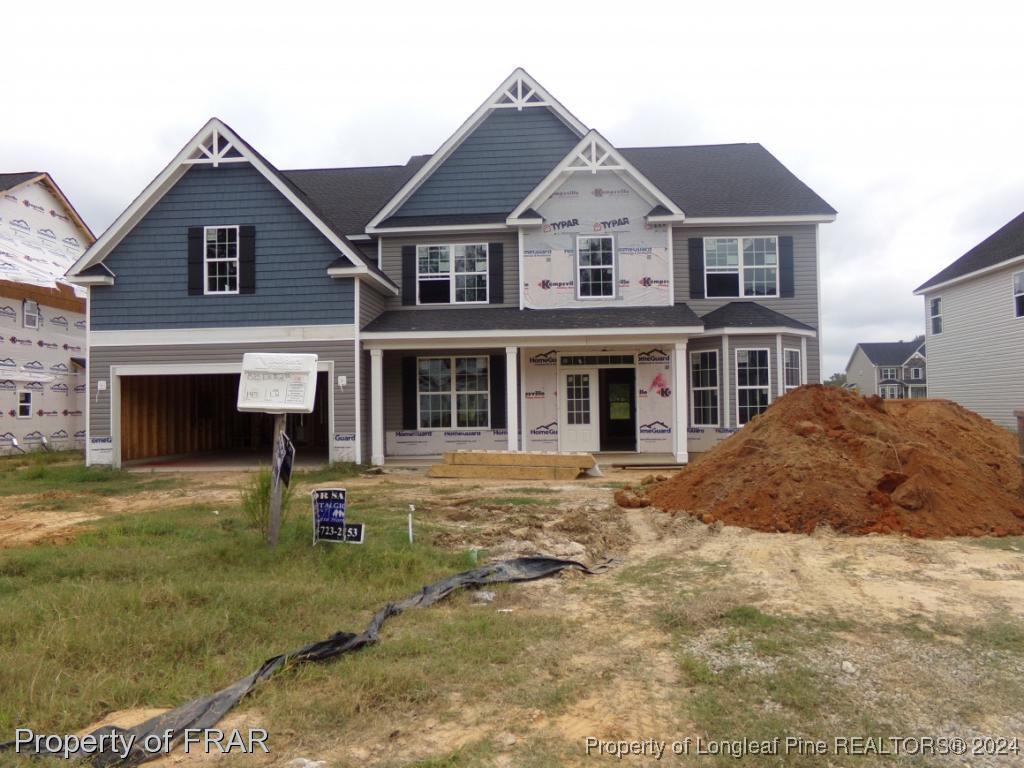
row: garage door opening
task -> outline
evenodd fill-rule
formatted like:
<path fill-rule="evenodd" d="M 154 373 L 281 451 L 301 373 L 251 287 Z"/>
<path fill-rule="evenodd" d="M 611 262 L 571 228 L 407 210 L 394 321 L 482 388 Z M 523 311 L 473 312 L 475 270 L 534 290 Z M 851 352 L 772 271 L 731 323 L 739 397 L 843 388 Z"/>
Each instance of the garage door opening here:
<path fill-rule="evenodd" d="M 274 416 L 267 414 L 238 412 L 236 405 L 240 374 L 196 374 L 192 375 L 128 376 L 121 378 L 121 462 L 144 463 L 176 459 L 203 460 L 231 463 L 268 464 L 271 456 Z M 330 432 L 327 401 L 328 385 L 327 374 L 321 371 L 317 376 L 315 404 L 312 414 L 288 414 L 286 431 L 297 448 L 297 461 L 302 464 L 327 462 Z"/>

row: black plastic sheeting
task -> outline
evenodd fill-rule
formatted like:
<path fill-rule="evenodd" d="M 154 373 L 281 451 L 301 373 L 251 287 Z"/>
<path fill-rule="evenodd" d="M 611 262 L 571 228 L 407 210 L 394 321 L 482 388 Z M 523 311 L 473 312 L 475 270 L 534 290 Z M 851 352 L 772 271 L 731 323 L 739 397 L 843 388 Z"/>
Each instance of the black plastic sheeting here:
<path fill-rule="evenodd" d="M 532 556 L 497 562 L 453 575 L 423 588 L 405 599 L 387 604 L 376 612 L 362 633 L 338 632 L 325 639 L 268 659 L 255 671 L 225 688 L 210 695 L 194 700 L 128 729 L 112 725 L 102 727 L 89 734 L 96 737 L 118 733 L 132 740 L 133 748 L 126 758 L 114 752 L 72 753 L 71 757 L 81 757 L 97 768 L 112 766 L 128 768 L 165 755 L 163 751 L 147 752 L 142 748 L 147 736 L 163 737 L 168 730 L 174 734 L 170 742 L 173 747 L 180 743 L 186 730 L 210 729 L 249 692 L 288 665 L 323 661 L 358 650 L 378 641 L 380 629 L 387 619 L 411 608 L 431 606 L 460 588 L 529 581 L 547 577 L 569 568 L 593 575 L 609 568 L 608 563 L 591 568 L 577 561 L 541 556 Z M 0 751 L 15 749 L 15 742 L 0 744 Z M 37 752 L 39 756 L 56 755 L 65 753 Z"/>

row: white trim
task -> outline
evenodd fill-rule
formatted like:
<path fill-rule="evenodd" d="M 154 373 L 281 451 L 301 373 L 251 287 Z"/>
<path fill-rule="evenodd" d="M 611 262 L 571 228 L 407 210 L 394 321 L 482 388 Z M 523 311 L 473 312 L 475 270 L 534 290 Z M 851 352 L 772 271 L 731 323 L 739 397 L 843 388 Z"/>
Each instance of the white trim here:
<path fill-rule="evenodd" d="M 383 351 L 379 349 L 370 349 L 371 363 L 370 381 L 371 387 L 371 461 L 373 465 L 379 466 L 384 464 L 385 454 L 384 420 L 383 407 Z"/>
<path fill-rule="evenodd" d="M 807 383 L 805 373 L 805 367 L 802 349 L 793 347 L 784 347 L 783 351 L 782 380 L 782 395 L 802 385 Z M 787 368 L 786 366 L 785 355 L 791 352 L 798 354 L 798 366 L 797 373 L 799 381 L 797 385 L 791 386 L 786 382 L 786 374 Z"/>
<path fill-rule="evenodd" d="M 64 279 L 71 284 L 80 286 L 103 285 L 114 285 L 114 277 L 109 275 L 103 275 L 101 276 L 66 276 Z"/>
<path fill-rule="evenodd" d="M 777 374 L 776 391 L 776 396 L 781 397 L 785 392 L 785 374 L 783 354 L 783 343 L 781 334 L 776 334 L 776 341 Z"/>
<path fill-rule="evenodd" d="M 702 242 L 704 285 L 704 297 L 710 300 L 723 299 L 747 299 L 753 301 L 758 301 L 781 298 L 781 270 L 779 241 L 781 236 L 768 234 L 736 234 L 738 235 L 704 236 Z M 707 285 L 709 271 L 707 263 L 707 240 L 737 240 L 737 263 L 736 272 L 738 279 L 738 294 L 734 296 L 709 296 Z M 771 239 L 775 241 L 775 251 L 776 259 L 775 270 L 776 276 L 775 285 L 776 293 L 772 295 L 750 294 L 745 294 L 745 281 L 744 270 L 749 269 L 770 269 L 770 266 L 753 266 L 747 267 L 743 262 L 744 251 L 743 242 L 749 239 Z M 735 274 L 728 268 L 716 267 L 712 274 Z"/>
<path fill-rule="evenodd" d="M 489 243 L 435 243 L 415 244 L 415 289 L 416 306 L 437 307 L 456 305 L 485 305 L 490 303 L 490 261 Z M 484 272 L 457 272 L 455 267 L 456 263 L 455 248 L 468 246 L 477 247 L 482 246 L 485 251 L 486 265 Z M 457 301 L 457 275 L 483 275 L 485 279 L 485 296 L 484 300 L 468 301 Z M 420 273 L 420 248 L 448 248 L 449 269 L 447 273 Z M 449 302 L 421 302 L 419 290 L 421 278 L 426 281 L 440 281 L 447 279 L 449 283 Z"/>
<path fill-rule="evenodd" d="M 807 347 L 808 349 L 807 337 L 802 337 L 800 341 L 801 345 L 800 349 L 801 355 L 801 382 L 805 384 L 809 383 L 808 378 Z M 820 371 L 821 367 L 819 357 L 819 384 L 821 377 Z M 820 343 L 819 345 L 819 356 L 820 354 Z"/>
<path fill-rule="evenodd" d="M 595 234 L 580 234 L 575 237 L 575 257 L 574 261 L 576 290 L 576 299 L 580 301 L 613 300 L 619 298 L 618 283 L 618 263 L 616 237 L 612 234 L 593 233 Z M 580 288 L 582 284 L 580 272 L 583 268 L 594 270 L 605 268 L 604 265 L 581 267 L 579 258 L 580 254 L 580 239 L 610 239 L 612 244 L 612 295 L 584 296 L 580 295 Z"/>
<path fill-rule="evenodd" d="M 375 232 L 378 225 L 402 206 L 431 174 L 440 165 L 460 146 L 463 141 L 489 114 L 493 109 L 506 104 L 509 89 L 515 87 L 517 94 L 522 94 L 521 88 L 524 84 L 541 99 L 541 103 L 531 102 L 533 106 L 550 109 L 581 137 L 587 132 L 586 127 L 521 68 L 516 68 L 481 105 L 441 146 L 429 159 L 381 209 L 366 226 L 366 233 Z M 509 105 L 520 110 L 528 105 L 521 100 Z"/>
<path fill-rule="evenodd" d="M 826 215 L 794 215 L 760 216 L 714 217 L 690 217 L 685 220 L 685 226 L 712 225 L 761 225 L 810 223 L 828 223 L 835 222 L 836 214 Z"/>
<path fill-rule="evenodd" d="M 16 419 L 23 420 L 32 418 L 33 414 L 32 410 L 34 406 L 33 403 L 34 399 L 32 391 L 24 389 L 17 392 L 16 415 Z M 21 395 L 28 395 L 28 413 L 22 416 L 21 411 L 23 404 L 21 401 Z"/>
<path fill-rule="evenodd" d="M 722 409 L 720 415 L 720 428 L 729 428 L 728 417 L 731 412 L 730 406 L 732 382 L 730 377 L 729 360 L 729 336 L 723 333 L 721 345 L 722 355 L 721 354 L 722 366 Z"/>
<path fill-rule="evenodd" d="M 519 350 L 518 346 L 507 346 L 505 350 L 506 358 L 506 415 L 507 447 L 509 451 L 515 452 L 520 449 L 519 440 L 520 427 L 518 362 Z M 493 403 L 493 398 L 489 390 L 488 397 L 489 406 Z M 490 369 L 488 375 L 490 384 Z"/>
<path fill-rule="evenodd" d="M 350 234 L 346 235 L 347 239 L 353 241 L 357 241 L 361 242 L 373 240 L 370 235 L 360 233 L 358 234 Z"/>
<path fill-rule="evenodd" d="M 379 270 L 383 271 L 383 238 L 377 237 L 377 265 Z"/>
<path fill-rule="evenodd" d="M 818 384 L 824 382 L 824 376 L 822 352 L 823 346 L 821 338 L 822 322 L 822 272 L 821 268 L 822 258 L 820 246 L 820 225 L 815 224 L 815 257 L 816 291 L 815 298 L 817 310 L 817 320 L 816 327 L 818 332 L 817 336 L 818 362 Z M 802 342 L 802 362 L 804 370 L 803 382 L 809 383 L 806 374 L 806 342 L 805 338 Z"/>
<path fill-rule="evenodd" d="M 702 329 L 698 327 L 671 327 L 624 329 L 579 329 L 574 333 L 572 329 L 552 329 L 538 330 L 504 329 L 488 331 L 453 331 L 439 332 L 431 331 L 409 332 L 362 332 L 361 337 L 365 348 L 400 349 L 434 348 L 448 346 L 464 348 L 474 345 L 481 346 L 485 345 L 504 346 L 509 342 L 525 339 L 544 339 L 551 344 L 560 343 L 583 346 L 605 343 L 666 343 L 682 335 L 688 336 L 699 335 Z"/>
<path fill-rule="evenodd" d="M 170 345 L 219 344 L 299 341 L 332 341 L 356 339 L 356 323 L 336 325 L 271 326 L 136 330 L 92 331 L 90 345 L 98 347 Z"/>
<path fill-rule="evenodd" d="M 90 438 L 92 433 L 91 424 L 92 376 L 93 362 L 91 356 L 91 287 L 86 286 L 85 336 L 85 346 L 87 365 L 85 373 L 85 405 L 84 409 L 85 419 L 85 462 L 87 466 L 91 466 L 90 455 L 91 442 Z"/>
<path fill-rule="evenodd" d="M 938 296 L 927 296 L 926 299 L 927 319 L 928 317 L 927 330 L 928 334 L 934 336 L 941 335 L 944 329 L 944 325 L 942 321 L 942 295 Z M 939 320 L 940 329 L 937 333 L 934 329 L 934 324 L 935 318 Z M 938 313 L 934 313 L 934 303 L 938 301 Z"/>
<path fill-rule="evenodd" d="M 467 429 L 491 429 L 491 417 L 493 401 L 492 393 L 490 356 L 486 354 L 440 355 L 415 356 L 417 386 L 416 387 L 416 411 L 417 431 L 429 431 Z M 457 425 L 458 413 L 457 400 L 459 393 L 457 386 L 457 359 L 474 359 L 486 361 L 487 379 L 487 387 L 485 391 L 487 396 L 487 425 Z M 421 394 L 432 395 L 443 395 L 443 392 L 421 392 L 418 387 L 419 383 L 419 364 L 420 360 L 446 360 L 450 361 L 449 374 L 450 381 L 448 394 L 450 398 L 450 424 L 442 427 L 426 427 L 422 425 L 420 404 L 421 400 Z M 484 393 L 479 390 L 463 390 L 462 394 L 478 395 Z"/>
<path fill-rule="evenodd" d="M 505 221 L 518 220 L 527 209 L 539 207 L 561 183 L 563 175 L 576 172 L 583 172 L 595 174 L 601 171 L 609 171 L 627 174 L 658 202 L 675 215 L 685 217 L 683 211 L 664 193 L 619 153 L 608 140 L 595 130 L 590 130 L 555 167 L 519 204 Z"/>
<path fill-rule="evenodd" d="M 33 299 L 22 299 L 22 328 L 32 330 L 39 330 L 42 323 L 39 302 Z M 28 312 L 29 305 L 33 305 L 35 310 L 32 314 Z M 27 320 L 30 316 L 34 318 L 34 324 L 30 325 Z"/>
<path fill-rule="evenodd" d="M 507 224 L 500 222 L 493 223 L 452 225 L 434 225 L 373 228 L 367 227 L 367 232 L 380 235 L 421 233 L 440 232 L 446 233 L 459 232 L 496 231 L 502 231 L 510 228 Z"/>
<path fill-rule="evenodd" d="M 750 390 L 754 390 L 767 389 L 768 405 L 770 406 L 773 401 L 771 385 L 771 349 L 768 347 L 738 347 L 734 349 L 736 372 L 736 394 L 735 413 L 736 419 L 735 423 L 738 429 L 746 425 L 740 422 L 740 400 L 739 393 L 741 389 Z M 767 357 L 766 364 L 766 369 L 768 380 L 766 385 L 751 386 L 747 385 L 741 387 L 739 384 L 738 374 L 739 366 L 739 354 L 742 352 L 760 352 L 764 351 Z"/>
<path fill-rule="evenodd" d="M 360 281 L 354 281 L 354 370 L 353 374 L 354 382 L 355 442 L 355 463 L 362 464 L 361 421 L 361 357 L 360 328 L 361 323 L 360 310 Z M 328 447 L 329 457 L 329 463 L 331 463 L 334 444 L 335 424 L 331 424 L 331 439 Z M 328 383 L 328 391 L 333 394 L 338 382 L 332 378 Z"/>
<path fill-rule="evenodd" d="M 522 310 L 525 308 L 525 299 L 523 285 L 524 263 L 524 232 L 522 228 L 518 228 L 518 276 L 517 285 L 519 309 Z"/>
<path fill-rule="evenodd" d="M 720 335 L 766 335 L 783 334 L 813 338 L 817 336 L 816 331 L 809 329 L 800 329 L 781 326 L 773 326 L 771 327 L 728 327 L 705 330 L 695 335 L 702 337 L 716 337 Z"/>
<path fill-rule="evenodd" d="M 509 226 L 524 227 L 539 227 L 543 225 L 543 218 L 514 218 L 510 217 L 506 219 L 505 224 Z"/>
<path fill-rule="evenodd" d="M 1011 292 L 1013 299 L 1012 309 L 1013 317 L 1016 319 L 1020 319 L 1024 318 L 1024 313 L 1020 314 L 1017 313 L 1017 298 L 1024 298 L 1024 288 L 1019 293 L 1016 289 L 1016 280 L 1018 276 L 1024 277 L 1024 271 L 1019 271 L 1011 273 Z"/>
<path fill-rule="evenodd" d="M 675 297 L 675 287 L 674 283 L 675 265 L 673 237 L 673 230 L 672 226 L 666 226 L 667 236 L 667 249 L 669 273 L 669 282 L 667 294 L 667 305 L 670 306 L 674 305 Z"/>
<path fill-rule="evenodd" d="M 673 413 L 673 444 L 675 460 L 682 464 L 688 463 L 688 420 L 689 410 L 687 404 L 687 368 L 689 364 L 689 358 L 687 354 L 687 340 L 683 339 L 675 343 L 672 354 L 673 386 L 674 397 L 672 397 Z M 639 450 L 639 441 L 637 446 Z"/>
<path fill-rule="evenodd" d="M 665 224 L 679 223 L 686 221 L 685 214 L 671 214 L 669 215 L 648 215 L 644 217 L 647 222 L 652 224 L 667 223 Z"/>
<path fill-rule="evenodd" d="M 997 264 L 982 268 L 960 276 L 923 288 L 919 288 L 914 291 L 914 295 L 926 295 L 929 293 L 940 290 L 958 283 L 993 272 L 1008 268 L 1015 265 L 1024 263 L 1024 255 L 1020 255 L 1003 261 Z"/>
<path fill-rule="evenodd" d="M 700 391 L 714 391 L 719 395 L 722 388 L 719 360 L 721 356 L 718 349 L 703 349 L 701 350 L 690 350 L 689 355 L 689 372 L 690 408 L 690 423 L 695 427 L 720 428 L 722 419 L 722 407 L 721 396 L 716 406 L 716 418 L 713 424 L 700 424 L 696 423 L 695 392 Z M 703 354 L 715 354 L 715 366 L 716 387 L 695 387 L 693 373 L 694 358 Z"/>
<path fill-rule="evenodd" d="M 69 280 L 78 273 L 102 261 L 193 165 L 191 155 L 200 150 L 207 139 L 214 135 L 222 136 L 273 186 L 331 243 L 355 264 L 365 266 L 366 262 L 362 255 L 331 230 L 255 152 L 251 151 L 235 133 L 217 118 L 212 118 L 189 141 L 160 173 L 114 222 L 68 270 Z M 368 270 L 360 274 L 380 284 L 389 292 L 396 292 L 394 285 Z"/>
<path fill-rule="evenodd" d="M 202 261 L 203 267 L 203 295 L 239 295 L 241 275 L 240 264 L 240 225 L 212 225 L 203 227 Z M 235 257 L 208 259 L 208 239 L 207 234 L 209 230 L 230 230 L 235 229 Z M 209 266 L 211 262 L 220 263 L 235 263 L 235 289 L 226 291 L 209 291 Z"/>

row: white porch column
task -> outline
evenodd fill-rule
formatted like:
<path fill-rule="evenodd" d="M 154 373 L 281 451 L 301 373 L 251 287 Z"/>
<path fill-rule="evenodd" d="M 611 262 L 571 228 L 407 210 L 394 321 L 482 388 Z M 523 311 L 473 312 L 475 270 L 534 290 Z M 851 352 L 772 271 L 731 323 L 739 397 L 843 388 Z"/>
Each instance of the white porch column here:
<path fill-rule="evenodd" d="M 371 363 L 370 380 L 371 392 L 371 460 L 373 465 L 383 465 L 385 449 L 383 410 L 383 384 L 382 377 L 383 349 L 370 349 Z"/>
<path fill-rule="evenodd" d="M 783 343 L 781 334 L 776 334 L 776 341 L 777 371 L 777 381 L 776 392 L 778 397 L 784 396 L 785 390 L 784 371 L 785 373 L 784 362 Z"/>
<path fill-rule="evenodd" d="M 730 375 L 730 362 L 728 344 L 728 336 L 723 334 L 722 339 L 721 356 L 722 360 L 721 371 L 721 399 L 722 407 L 719 421 L 721 428 L 727 428 L 731 417 L 730 398 L 732 385 Z"/>
<path fill-rule="evenodd" d="M 809 384 L 807 370 L 808 372 L 807 356 L 807 336 L 801 336 L 801 356 L 800 360 L 801 364 L 801 384 Z M 820 375 L 819 377 L 819 381 L 814 383 L 820 383 Z"/>
<path fill-rule="evenodd" d="M 509 346 L 505 348 L 506 356 L 506 409 L 507 431 L 507 450 L 512 451 L 519 451 L 519 403 L 518 380 L 518 346 Z"/>
<path fill-rule="evenodd" d="M 672 359 L 673 375 L 673 390 L 675 406 L 674 411 L 673 438 L 674 457 L 678 463 L 688 463 L 688 406 L 686 369 L 687 371 L 687 341 L 675 342 Z"/>

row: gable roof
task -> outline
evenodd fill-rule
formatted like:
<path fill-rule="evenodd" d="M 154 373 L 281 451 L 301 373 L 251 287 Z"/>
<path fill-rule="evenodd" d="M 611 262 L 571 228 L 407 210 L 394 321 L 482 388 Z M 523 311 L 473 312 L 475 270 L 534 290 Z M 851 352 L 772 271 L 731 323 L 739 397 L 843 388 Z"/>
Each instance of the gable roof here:
<path fill-rule="evenodd" d="M 1024 213 L 1023 212 L 917 288 L 914 294 L 919 294 L 925 290 L 944 283 L 966 277 L 974 273 L 993 268 L 1017 258 L 1024 257 Z"/>
<path fill-rule="evenodd" d="M 381 208 L 367 225 L 367 231 L 372 231 L 384 221 L 398 213 L 403 205 L 430 177 L 443 164 L 453 155 L 474 131 L 493 115 L 503 112 L 518 112 L 543 110 L 558 118 L 577 139 L 587 132 L 587 127 L 573 115 L 522 68 L 517 68 L 502 83 L 429 159 Z M 535 177 L 523 190 L 524 195 L 548 169 L 543 169 L 538 173 L 534 170 Z M 568 150 L 565 146 L 551 162 L 552 166 Z M 412 215 L 431 215 L 425 211 L 420 211 Z M 508 213 L 496 209 L 494 213 Z M 479 214 L 492 211 L 475 211 Z"/>
<path fill-rule="evenodd" d="M 858 344 L 870 361 L 876 366 L 896 367 L 901 366 L 915 354 L 920 349 L 923 356 L 924 352 L 923 343 L 925 338 L 921 336 L 909 341 L 862 343 Z"/>
<path fill-rule="evenodd" d="M 14 173 L 0 173 L 0 192 L 6 191 L 23 183 L 43 175 L 43 172 L 16 172 Z"/>
<path fill-rule="evenodd" d="M 832 217 L 836 210 L 800 180 L 760 144 L 736 144 L 632 148 L 620 149 L 621 154 L 670 197 L 686 214 L 688 220 L 716 217 L 821 216 Z"/>
<path fill-rule="evenodd" d="M 731 328 L 790 328 L 797 331 L 814 331 L 813 327 L 795 319 L 752 301 L 737 301 L 728 303 L 708 313 L 701 318 L 706 329 Z"/>
<path fill-rule="evenodd" d="M 368 260 L 334 223 L 320 211 L 317 203 L 289 178 L 283 174 L 220 119 L 215 117 L 210 119 L 163 170 L 68 271 L 68 279 L 82 283 L 113 280 L 108 276 L 90 276 L 85 271 L 102 261 L 135 225 L 194 164 L 211 164 L 215 167 L 221 163 L 248 162 L 285 196 L 353 265 L 349 267 L 332 267 L 330 274 L 334 276 L 350 275 L 359 278 L 367 277 L 391 293 L 397 293 L 397 286 L 378 267 L 375 261 Z"/>

